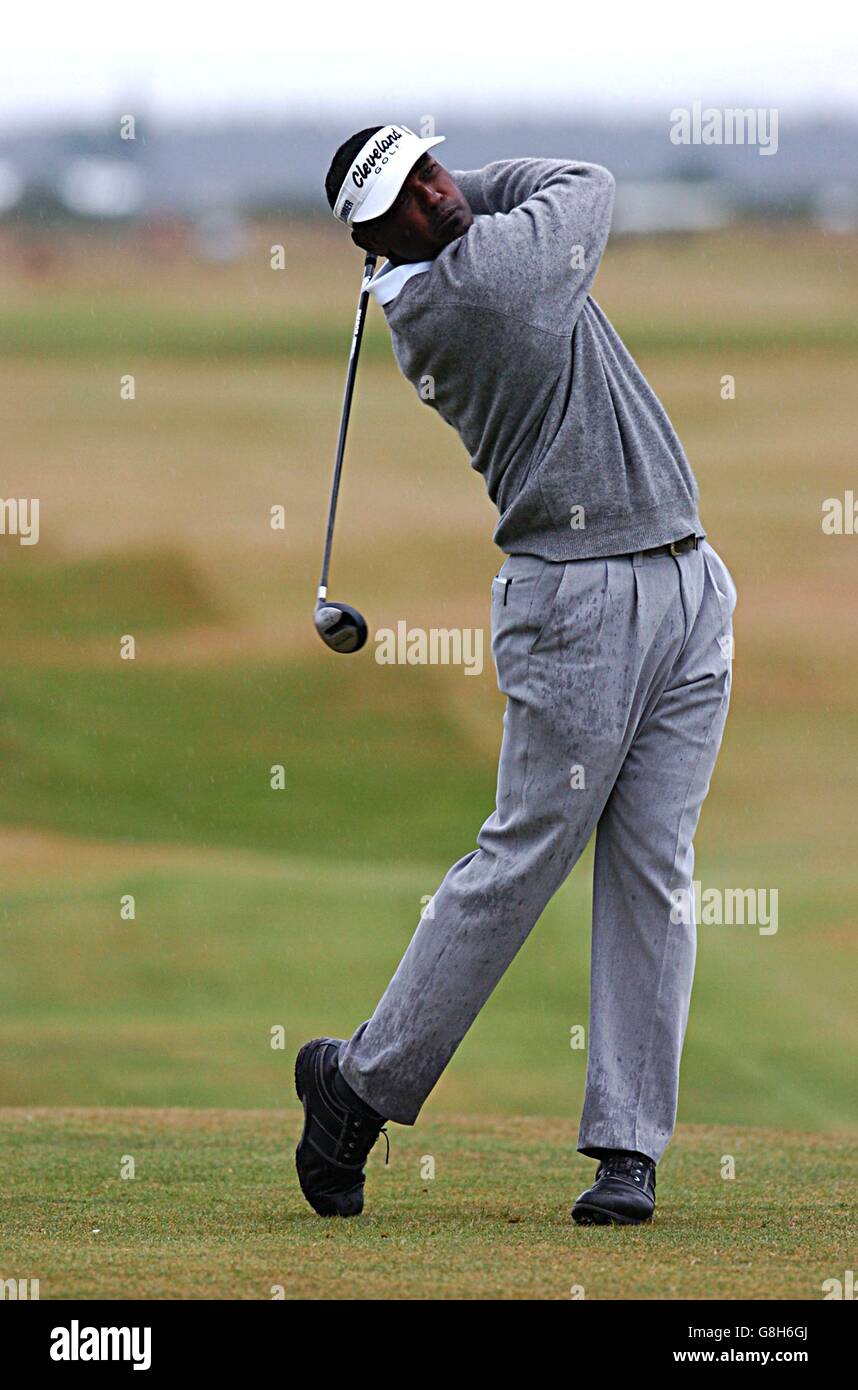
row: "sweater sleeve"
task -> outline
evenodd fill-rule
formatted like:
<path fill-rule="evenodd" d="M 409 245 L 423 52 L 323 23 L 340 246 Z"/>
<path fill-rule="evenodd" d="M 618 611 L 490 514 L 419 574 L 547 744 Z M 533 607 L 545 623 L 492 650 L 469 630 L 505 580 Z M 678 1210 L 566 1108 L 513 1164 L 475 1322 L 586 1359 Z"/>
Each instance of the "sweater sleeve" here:
<path fill-rule="evenodd" d="M 510 212 L 539 190 L 541 180 L 551 171 L 559 167 L 575 168 L 595 167 L 582 165 L 576 166 L 559 161 L 535 158 L 520 158 L 492 162 L 477 170 L 450 171 L 450 175 L 465 194 L 475 216 Z"/>
<path fill-rule="evenodd" d="M 614 193 L 614 177 L 601 166 L 586 163 L 535 159 L 500 161 L 475 172 L 451 173 L 470 203 L 476 219 L 468 233 L 454 244 L 450 274 L 462 294 L 473 293 L 485 307 L 528 319 L 552 332 L 571 332 L 598 269 L 609 233 Z"/>

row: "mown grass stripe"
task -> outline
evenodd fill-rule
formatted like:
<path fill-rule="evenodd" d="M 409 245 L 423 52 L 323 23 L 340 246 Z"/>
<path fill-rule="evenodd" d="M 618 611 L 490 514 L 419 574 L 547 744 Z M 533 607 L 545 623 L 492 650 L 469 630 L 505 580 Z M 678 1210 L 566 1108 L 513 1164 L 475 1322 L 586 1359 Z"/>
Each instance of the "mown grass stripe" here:
<path fill-rule="evenodd" d="M 0 355 L 10 357 L 106 357 L 118 352 L 157 357 L 221 359 L 243 357 L 290 356 L 313 359 L 344 358 L 348 343 L 348 325 L 302 319 L 266 322 L 230 317 L 133 314 L 125 310 L 100 310 L 96 313 L 74 309 L 35 311 L 6 311 L 0 315 Z M 630 351 L 641 353 L 702 352 L 724 349 L 783 351 L 798 348 L 843 351 L 858 347 L 858 324 L 853 322 L 791 323 L 736 322 L 730 325 L 688 324 L 654 325 L 617 322 Z M 391 352 L 385 327 L 377 324 L 367 329 L 362 350 L 367 357 L 381 357 Z"/>

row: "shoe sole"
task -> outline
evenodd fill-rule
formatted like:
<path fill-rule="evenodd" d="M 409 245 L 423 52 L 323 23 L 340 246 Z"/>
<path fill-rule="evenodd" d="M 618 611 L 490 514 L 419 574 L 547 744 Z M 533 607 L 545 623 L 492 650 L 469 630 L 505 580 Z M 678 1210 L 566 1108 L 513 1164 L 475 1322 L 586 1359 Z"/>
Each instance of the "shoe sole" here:
<path fill-rule="evenodd" d="M 601 1225 L 632 1225 L 651 1223 L 653 1214 L 642 1217 L 628 1217 L 590 1204 L 576 1205 L 572 1212 L 572 1218 L 575 1223 L 586 1226 Z"/>
<path fill-rule="evenodd" d="M 301 1102 L 304 1114 L 304 1128 L 299 1144 L 296 1148 L 296 1171 L 303 1196 L 314 1211 L 322 1217 L 330 1217 L 339 1216 L 345 1218 L 360 1215 L 363 1208 L 363 1189 L 359 1188 L 340 1194 L 335 1197 L 311 1193 L 305 1188 L 300 1170 L 297 1163 L 298 1150 L 305 1137 L 309 1120 L 307 1102 L 300 1084 L 299 1073 L 305 1054 L 316 1044 L 337 1041 L 332 1039 L 325 1038 L 312 1040 L 300 1048 L 296 1058 L 294 1070 L 294 1080 L 296 1095 Z M 345 1204 L 345 1210 L 340 1203 Z"/>

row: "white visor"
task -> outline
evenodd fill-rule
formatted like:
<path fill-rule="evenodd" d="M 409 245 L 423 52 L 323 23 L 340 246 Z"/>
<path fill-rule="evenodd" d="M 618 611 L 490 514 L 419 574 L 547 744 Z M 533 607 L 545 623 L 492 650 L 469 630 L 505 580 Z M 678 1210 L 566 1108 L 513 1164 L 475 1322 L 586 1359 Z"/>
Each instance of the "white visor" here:
<path fill-rule="evenodd" d="M 378 130 L 359 152 L 342 184 L 333 209 L 334 216 L 347 225 L 369 221 L 385 213 L 392 205 L 412 168 L 425 152 L 443 141 L 446 137 L 421 138 L 405 126 L 389 125 Z"/>

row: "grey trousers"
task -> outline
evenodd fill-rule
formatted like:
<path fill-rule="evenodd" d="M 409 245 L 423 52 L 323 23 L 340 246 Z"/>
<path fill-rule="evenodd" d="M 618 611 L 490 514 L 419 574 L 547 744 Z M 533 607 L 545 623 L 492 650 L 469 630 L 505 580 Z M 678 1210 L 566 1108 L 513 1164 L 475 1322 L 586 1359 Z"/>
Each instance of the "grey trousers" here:
<path fill-rule="evenodd" d="M 642 1152 L 658 1162 L 673 1132 L 696 949 L 694 911 L 676 912 L 675 891 L 683 888 L 692 905 L 693 836 L 721 740 L 731 687 L 733 579 L 707 542 L 681 556 L 621 557 L 556 563 L 525 555 L 509 556 L 492 585 L 492 650 L 501 691 L 507 696 L 495 808 L 478 833 L 477 848 L 453 865 L 440 885 L 377 1009 L 340 1051 L 341 1073 L 359 1096 L 385 1117 L 410 1125 L 463 1037 L 595 830 L 588 1066 L 577 1148 L 585 1154 L 612 1147 Z"/>

